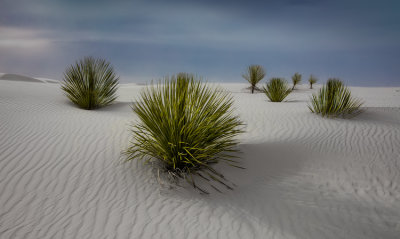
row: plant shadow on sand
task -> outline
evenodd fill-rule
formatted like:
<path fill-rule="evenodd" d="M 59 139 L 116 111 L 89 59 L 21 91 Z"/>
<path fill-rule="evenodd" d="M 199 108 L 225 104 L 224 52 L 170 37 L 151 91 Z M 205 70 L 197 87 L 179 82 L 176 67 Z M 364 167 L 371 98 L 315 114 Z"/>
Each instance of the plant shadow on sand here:
<path fill-rule="evenodd" d="M 400 108 L 386 107 L 362 107 L 362 113 L 361 113 L 353 118 L 349 119 L 353 121 L 368 122 L 379 124 L 385 123 L 394 124 L 400 125 Z"/>
<path fill-rule="evenodd" d="M 130 107 L 134 107 L 136 103 L 134 102 L 127 102 L 115 101 L 111 104 L 91 111 L 80 108 L 77 108 L 76 105 L 71 102 L 72 101 L 63 100 L 62 103 L 69 106 L 70 107 L 74 109 L 72 110 L 81 110 L 87 112 L 97 113 L 102 112 L 110 112 L 127 113 L 132 114 L 132 108 Z"/>
<path fill-rule="evenodd" d="M 258 238 L 261 235 L 266 235 L 264 230 L 273 224 L 278 217 L 286 212 L 276 212 L 281 208 L 286 208 L 284 190 L 280 190 L 279 185 L 281 181 L 294 176 L 300 171 L 304 164 L 308 159 L 307 154 L 299 143 L 279 143 L 249 144 L 241 144 L 238 148 L 242 151 L 239 155 L 241 164 L 245 169 L 234 168 L 227 166 L 222 163 L 215 166 L 216 169 L 224 174 L 227 179 L 236 185 L 233 190 L 224 189 L 220 187 L 222 194 L 210 188 L 206 189 L 211 193 L 205 196 L 199 195 L 199 193 L 186 187 L 182 190 L 178 189 L 166 190 L 161 191 L 167 197 L 173 197 L 179 200 L 191 200 L 200 201 L 205 204 L 207 209 L 215 212 L 222 211 L 221 215 L 228 214 L 233 218 L 237 218 L 234 223 L 239 223 L 242 228 L 252 228 L 254 238 Z"/>
<path fill-rule="evenodd" d="M 116 101 L 111 104 L 105 107 L 103 107 L 99 109 L 97 109 L 97 111 L 104 112 L 117 112 L 115 111 L 122 112 L 127 112 L 132 113 L 131 107 L 135 105 L 135 103 L 133 102 L 122 102 Z"/>
<path fill-rule="evenodd" d="M 309 102 L 309 100 L 293 100 L 290 99 L 282 101 L 285 103 L 298 103 L 305 102 Z"/>
<path fill-rule="evenodd" d="M 381 218 L 375 216 L 374 210 L 381 210 L 385 213 L 390 213 L 386 209 L 360 203 L 352 195 L 339 194 L 328 185 L 320 188 L 318 180 L 314 180 L 314 176 L 321 177 L 321 169 L 309 168 L 312 163 L 321 160 L 334 160 L 335 158 L 328 155 L 322 155 L 307 149 L 302 144 L 289 142 L 279 142 L 275 143 L 251 144 L 240 144 L 242 166 L 247 169 L 231 168 L 222 164 L 216 165 L 216 169 L 224 173 L 227 179 L 236 184 L 233 190 L 223 189 L 222 193 L 209 189 L 210 195 L 203 196 L 194 190 L 183 189 L 162 190 L 161 194 L 169 198 L 174 198 L 180 201 L 198 201 L 209 213 L 228 217 L 231 225 L 224 225 L 227 221 L 220 219 L 221 226 L 230 228 L 234 225 L 240 226 L 236 230 L 248 228 L 255 238 L 264 237 L 269 235 L 274 238 L 358 238 L 362 235 L 366 238 L 374 238 L 374 236 L 381 235 L 385 238 L 394 238 L 394 231 L 379 225 L 371 227 L 369 223 L 382 224 Z"/>
<path fill-rule="evenodd" d="M 246 191 L 248 187 L 254 187 L 260 182 L 266 182 L 280 178 L 289 177 L 299 171 L 303 164 L 307 159 L 307 154 L 301 146 L 293 143 L 267 143 L 263 144 L 243 144 L 239 145 L 239 149 L 241 152 L 236 155 L 240 158 L 237 160 L 244 169 L 230 167 L 224 163 L 220 163 L 214 166 L 215 169 L 224 174 L 225 178 L 236 185 L 233 190 L 229 190 L 220 185 L 215 185 L 222 191 L 222 195 L 233 195 L 242 193 L 243 190 Z M 178 190 L 181 196 L 198 197 L 198 192 L 193 190 L 187 189 L 189 190 Z M 221 193 L 211 188 L 206 189 L 211 193 L 206 197 L 213 198 L 218 197 Z M 198 178 L 196 182 L 204 187 L 208 187 L 202 184 L 201 178 Z M 168 193 L 168 190 L 163 192 Z"/>

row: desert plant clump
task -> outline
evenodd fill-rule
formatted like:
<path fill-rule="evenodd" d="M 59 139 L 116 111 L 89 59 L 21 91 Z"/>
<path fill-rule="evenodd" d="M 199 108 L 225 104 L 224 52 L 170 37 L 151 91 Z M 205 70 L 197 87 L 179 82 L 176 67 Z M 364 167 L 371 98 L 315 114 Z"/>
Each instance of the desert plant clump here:
<path fill-rule="evenodd" d="M 313 84 L 314 84 L 319 80 L 312 75 L 310 75 L 309 80 L 308 80 L 310 85 L 310 89 L 314 89 L 312 88 Z"/>
<path fill-rule="evenodd" d="M 64 73 L 64 79 L 61 87 L 67 97 L 75 104 L 84 109 L 90 110 L 111 104 L 117 97 L 116 93 L 118 86 L 119 79 L 116 75 L 113 68 L 110 63 L 103 59 L 96 59 L 92 57 L 85 57 L 67 68 Z"/>
<path fill-rule="evenodd" d="M 256 85 L 265 77 L 265 71 L 262 66 L 258 65 L 251 65 L 247 68 L 247 72 L 241 76 L 245 79 L 251 84 L 251 93 L 253 94 L 256 89 L 257 89 Z"/>
<path fill-rule="evenodd" d="M 280 102 L 284 100 L 291 92 L 292 91 L 285 80 L 281 78 L 271 78 L 269 82 L 267 84 L 263 89 L 264 92 L 270 100 L 272 102 Z"/>
<path fill-rule="evenodd" d="M 343 80 L 342 82 L 339 78 L 329 78 L 326 84 L 328 88 L 333 89 L 339 88 L 344 86 Z"/>
<path fill-rule="evenodd" d="M 333 78 L 328 80 L 326 84 L 319 90 L 318 94 L 313 94 L 311 100 L 311 105 L 308 106 L 312 113 L 320 114 L 323 117 L 351 116 L 361 112 L 360 108 L 362 104 L 360 100 L 355 98 L 351 95 L 351 91 L 345 86 L 343 82 L 335 78 Z"/>
<path fill-rule="evenodd" d="M 302 75 L 298 73 L 295 73 L 292 77 L 292 81 L 293 85 L 292 90 L 294 90 L 296 85 L 300 83 L 301 81 Z"/>
<path fill-rule="evenodd" d="M 139 159 L 154 165 L 158 173 L 165 172 L 169 179 L 177 183 L 183 178 L 195 188 L 204 193 L 209 193 L 197 184 L 195 178 L 202 178 L 214 188 L 218 190 L 214 183 L 222 185 L 232 189 L 228 182 L 222 174 L 214 169 L 213 165 L 219 162 L 225 162 L 232 166 L 240 167 L 236 159 L 237 147 L 238 142 L 236 136 L 242 132 L 242 123 L 238 117 L 233 114 L 233 101 L 229 93 L 218 88 L 211 88 L 199 78 L 187 73 L 181 73 L 171 77 L 165 77 L 164 81 L 146 88 L 141 94 L 141 99 L 132 109 L 139 119 L 137 123 L 132 125 L 133 139 L 130 146 L 125 152 L 128 160 Z"/>

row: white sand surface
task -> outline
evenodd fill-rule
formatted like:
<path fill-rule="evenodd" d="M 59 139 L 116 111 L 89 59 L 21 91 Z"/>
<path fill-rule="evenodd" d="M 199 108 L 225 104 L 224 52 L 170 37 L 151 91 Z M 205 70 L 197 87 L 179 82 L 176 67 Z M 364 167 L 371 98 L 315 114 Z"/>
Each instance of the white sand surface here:
<path fill-rule="evenodd" d="M 0 80 L 16 81 L 31 82 L 43 83 L 44 82 L 38 79 L 26 76 L 15 74 L 1 74 L 0 76 Z"/>
<path fill-rule="evenodd" d="M 234 191 L 214 192 L 207 196 L 187 188 L 171 189 L 161 188 L 147 166 L 134 162 L 122 163 L 120 152 L 128 146 L 130 137 L 128 126 L 136 118 L 130 108 L 143 86 L 132 84 L 120 86 L 120 96 L 115 104 L 95 111 L 82 110 L 69 103 L 57 84 L 43 84 L 35 82 L 3 80 L 0 86 L 0 238 L 187 238 L 276 238 L 333 239 L 400 238 L 400 88 L 352 88 L 355 95 L 365 100 L 365 112 L 351 119 L 325 119 L 308 112 L 307 101 L 313 91 L 303 85 L 288 97 L 288 102 L 270 103 L 264 94 L 251 94 L 244 92 L 245 84 L 221 84 L 233 93 L 237 113 L 246 124 L 246 133 L 240 136 L 241 159 L 244 170 L 220 165 L 216 166 L 236 185 Z"/>
<path fill-rule="evenodd" d="M 39 80 L 45 83 L 53 83 L 57 84 L 61 82 L 60 81 L 47 78 L 39 77 L 34 78 L 38 80 Z"/>
<path fill-rule="evenodd" d="M 17 81 L 29 82 L 46 83 L 60 83 L 59 81 L 51 79 L 39 77 L 32 77 L 16 74 L 12 74 L 0 73 L 0 80 Z"/>

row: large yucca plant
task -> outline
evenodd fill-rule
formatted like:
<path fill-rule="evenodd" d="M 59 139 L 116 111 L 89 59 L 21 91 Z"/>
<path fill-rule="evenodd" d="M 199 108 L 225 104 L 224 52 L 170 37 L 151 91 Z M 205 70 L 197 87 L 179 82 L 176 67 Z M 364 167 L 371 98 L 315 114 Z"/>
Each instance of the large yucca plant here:
<path fill-rule="evenodd" d="M 251 84 L 251 93 L 253 94 L 255 89 L 257 88 L 256 86 L 265 76 L 265 72 L 262 66 L 258 65 L 251 65 L 247 68 L 247 72 L 241 76 L 245 79 Z"/>
<path fill-rule="evenodd" d="M 361 101 L 351 96 L 351 91 L 338 79 L 333 78 L 328 80 L 326 84 L 319 90 L 318 94 L 313 94 L 311 100 L 311 105 L 308 106 L 312 113 L 320 114 L 322 117 L 328 116 L 326 117 L 348 116 L 356 114 L 360 112 Z"/>
<path fill-rule="evenodd" d="M 292 77 L 292 81 L 293 85 L 292 90 L 294 90 L 296 85 L 300 83 L 301 81 L 302 75 L 298 73 L 295 73 Z"/>
<path fill-rule="evenodd" d="M 308 80 L 310 85 L 310 89 L 314 89 L 312 88 L 313 84 L 315 84 L 318 80 L 318 79 L 312 75 L 310 75 L 309 80 Z"/>
<path fill-rule="evenodd" d="M 292 91 L 285 80 L 281 78 L 271 78 L 269 82 L 267 84 L 263 89 L 264 92 L 270 100 L 272 102 L 280 102 L 284 100 L 291 92 Z"/>
<path fill-rule="evenodd" d="M 221 161 L 225 162 L 232 166 L 239 167 L 235 160 L 238 142 L 236 136 L 242 132 L 242 123 L 237 116 L 233 115 L 232 99 L 229 93 L 220 89 L 210 88 L 198 78 L 190 74 L 181 73 L 175 76 L 165 78 L 163 82 L 147 87 L 141 94 L 141 98 L 133 108 L 140 121 L 132 126 L 133 140 L 130 146 L 126 152 L 128 160 L 139 159 L 152 163 L 157 166 L 158 172 L 163 171 L 174 181 L 183 179 L 190 183 L 194 188 L 206 193 L 208 192 L 196 184 L 194 178 L 199 177 L 208 181 L 213 188 L 217 189 L 211 182 L 217 182 L 231 189 L 223 175 L 215 170 L 212 165 Z"/>
<path fill-rule="evenodd" d="M 75 104 L 84 109 L 90 110 L 93 109 L 108 105 L 114 101 L 117 98 L 116 93 L 119 79 L 116 75 L 111 64 L 103 59 L 96 59 L 92 57 L 85 57 L 74 64 L 68 67 L 64 73 L 64 79 L 61 87 L 67 97 Z"/>

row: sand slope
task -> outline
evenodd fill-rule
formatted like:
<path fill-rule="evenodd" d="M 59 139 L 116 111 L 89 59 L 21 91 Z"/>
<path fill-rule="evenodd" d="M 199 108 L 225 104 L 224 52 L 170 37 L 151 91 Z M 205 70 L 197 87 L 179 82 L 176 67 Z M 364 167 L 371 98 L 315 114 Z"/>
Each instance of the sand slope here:
<path fill-rule="evenodd" d="M 365 100 L 366 112 L 352 119 L 323 119 L 310 113 L 306 107 L 308 98 L 312 91 L 304 87 L 291 95 L 286 103 L 270 103 L 263 94 L 251 95 L 242 91 L 246 84 L 223 84 L 225 88 L 233 92 L 237 112 L 245 123 L 247 132 L 241 136 L 242 160 L 246 170 L 218 166 L 237 186 L 234 191 L 203 196 L 191 190 L 183 189 L 169 190 L 160 188 L 146 166 L 135 163 L 121 163 L 120 151 L 127 147 L 129 140 L 128 124 L 135 118 L 129 106 L 143 86 L 121 85 L 119 92 L 121 96 L 116 104 L 96 111 L 87 111 L 76 108 L 66 100 L 57 84 L 43 84 L 31 82 L 0 81 L 0 238 L 309 238 L 399 238 L 400 228 L 400 88 L 353 88 L 354 93 Z"/>
<path fill-rule="evenodd" d="M 29 82 L 46 83 L 59 83 L 59 81 L 46 78 L 35 78 L 17 74 L 10 74 L 0 73 L 0 80 L 15 81 Z"/>

